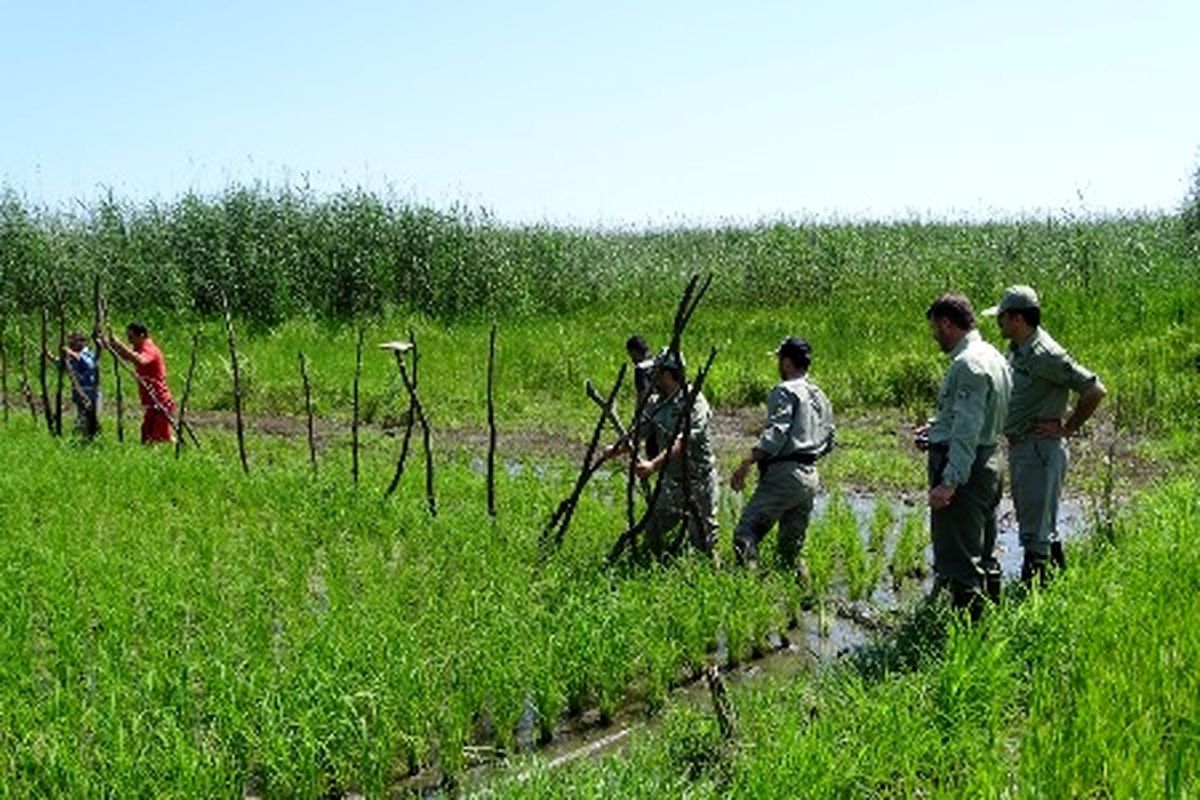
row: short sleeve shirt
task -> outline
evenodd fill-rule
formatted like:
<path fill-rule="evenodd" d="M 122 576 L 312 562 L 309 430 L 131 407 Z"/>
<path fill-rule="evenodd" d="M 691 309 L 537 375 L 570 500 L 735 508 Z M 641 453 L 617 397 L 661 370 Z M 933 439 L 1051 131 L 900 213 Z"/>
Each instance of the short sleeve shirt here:
<path fill-rule="evenodd" d="M 1098 376 L 1081 365 L 1042 328 L 1038 327 L 1022 345 L 1009 345 L 1008 360 L 1012 373 L 1013 387 L 1003 433 L 1010 437 L 1026 436 L 1039 421 L 1060 419 L 1066 414 L 1070 392 L 1080 392 L 1096 382 Z"/>
<path fill-rule="evenodd" d="M 815 456 L 823 455 L 832 445 L 834 430 L 831 405 L 823 392 L 805 377 L 778 383 L 767 397 L 767 424 L 755 448 L 771 458 L 792 455 L 798 453 Z"/>

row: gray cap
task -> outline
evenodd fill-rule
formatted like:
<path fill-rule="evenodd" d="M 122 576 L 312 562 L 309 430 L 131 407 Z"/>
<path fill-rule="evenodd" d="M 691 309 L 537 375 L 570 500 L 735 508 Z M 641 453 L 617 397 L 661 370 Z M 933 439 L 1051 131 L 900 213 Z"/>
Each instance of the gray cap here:
<path fill-rule="evenodd" d="M 1032 287 L 1025 285 L 1016 285 L 1007 288 L 999 304 L 985 309 L 980 312 L 983 316 L 994 316 L 1005 312 L 1035 308 L 1039 308 L 1039 300 L 1036 292 Z"/>

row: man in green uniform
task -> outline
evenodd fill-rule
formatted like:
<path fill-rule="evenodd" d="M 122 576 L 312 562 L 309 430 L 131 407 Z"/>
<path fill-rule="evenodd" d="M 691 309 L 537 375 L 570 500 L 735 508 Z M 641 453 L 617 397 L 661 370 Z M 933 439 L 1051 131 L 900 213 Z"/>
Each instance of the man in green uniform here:
<path fill-rule="evenodd" d="M 665 552 L 667 535 L 686 518 L 689 541 L 693 547 L 705 554 L 712 554 L 718 531 L 717 509 L 719 482 L 710 429 L 712 412 L 703 392 L 695 395 L 687 425 L 680 425 L 679 421 L 687 406 L 689 388 L 683 379 L 684 363 L 682 356 L 664 349 L 654 360 L 653 376 L 655 388 L 647 403 L 641 423 L 641 436 L 648 444 L 652 442 L 656 454 L 639 460 L 635 467 L 636 475 L 641 479 L 665 471 L 662 487 L 647 524 L 646 539 L 650 552 L 659 557 Z M 627 451 L 627 446 L 605 448 L 602 458 L 608 459 Z"/>
<path fill-rule="evenodd" d="M 994 546 L 995 514 L 1003 490 L 997 447 L 1012 387 L 1007 364 L 998 351 L 983 339 L 976 327 L 970 300 L 958 294 L 945 294 L 933 302 L 926 313 L 933 337 L 952 360 L 940 387 L 936 413 L 925 428 L 918 430 L 918 445 L 928 449 L 929 502 L 937 589 L 948 589 L 954 606 L 968 609 L 974 618 L 982 611 L 985 570 Z"/>
<path fill-rule="evenodd" d="M 1057 529 L 1058 506 L 1068 462 L 1067 437 L 1075 434 L 1093 414 L 1105 395 L 1105 389 L 1095 374 L 1077 363 L 1041 326 L 1041 310 L 1036 292 L 1027 285 L 1007 288 L 999 304 L 981 313 L 997 317 L 1002 336 L 1010 341 L 1008 356 L 1013 385 L 1004 430 L 1009 443 L 1009 462 L 1013 499 L 1024 556 L 1021 579 L 1027 584 L 1044 576 L 1048 559 L 1059 569 L 1065 568 L 1065 557 Z M 1070 392 L 1079 394 L 1073 413 L 1067 415 Z"/>
<path fill-rule="evenodd" d="M 835 432 L 830 404 L 826 396 L 807 376 L 811 361 L 811 348 L 805 339 L 789 336 L 776 351 L 780 381 L 772 390 L 767 399 L 767 424 L 759 440 L 731 477 L 731 486 L 736 492 L 742 489 L 751 466 L 758 466 L 759 479 L 752 496 L 743 511 L 734 533 L 734 548 L 740 564 L 756 564 L 758 544 L 775 524 L 779 524 L 778 554 L 781 564 L 788 569 L 795 569 L 802 582 L 807 582 L 807 570 L 801 553 L 814 498 L 820 486 L 815 462 L 833 448 Z"/>

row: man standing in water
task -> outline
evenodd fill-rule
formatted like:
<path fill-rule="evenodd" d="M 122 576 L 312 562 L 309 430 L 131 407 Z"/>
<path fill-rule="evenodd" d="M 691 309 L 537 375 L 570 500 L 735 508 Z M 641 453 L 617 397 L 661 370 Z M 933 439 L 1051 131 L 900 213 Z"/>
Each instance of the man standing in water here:
<path fill-rule="evenodd" d="M 712 413 L 707 400 L 701 392 L 693 399 L 688 420 L 681 422 L 681 418 L 687 409 L 689 389 L 683 378 L 685 365 L 681 355 L 665 349 L 653 360 L 654 392 L 643 414 L 641 425 L 642 438 L 653 445 L 656 454 L 639 460 L 635 468 L 637 477 L 644 479 L 663 471 L 663 484 L 646 526 L 646 542 L 651 555 L 661 557 L 667 553 L 667 535 L 685 521 L 690 545 L 703 554 L 712 556 L 718 533 L 717 508 L 719 485 L 710 427 Z M 609 459 L 628 451 L 628 444 L 622 444 L 604 449 L 602 458 Z"/>
<path fill-rule="evenodd" d="M 110 338 L 102 342 L 118 357 L 133 364 L 138 379 L 140 400 L 144 411 L 141 433 L 142 444 L 174 441 L 173 424 L 169 414 L 174 413 L 175 405 L 167 383 L 165 363 L 162 353 L 150 337 L 147 327 L 139 322 L 132 322 L 127 326 L 126 333 L 129 345 Z"/>
<path fill-rule="evenodd" d="M 945 294 L 935 300 L 926 312 L 931 334 L 951 360 L 939 391 L 936 412 L 927 427 L 918 430 L 918 445 L 928 449 L 928 476 L 936 590 L 948 589 L 953 606 L 966 609 L 976 619 L 983 609 L 985 569 L 992 556 L 995 515 L 1003 489 L 997 447 L 1006 414 L 1011 388 L 1008 366 L 998 351 L 983 339 L 976 328 L 972 305 L 963 295 Z"/>
<path fill-rule="evenodd" d="M 756 466 L 759 474 L 758 483 L 734 531 L 734 547 L 739 563 L 752 565 L 757 562 L 757 545 L 775 524 L 779 523 L 778 556 L 785 569 L 794 569 L 801 584 L 808 584 L 808 572 L 801 551 L 819 482 L 816 462 L 833 448 L 835 434 L 831 405 L 823 392 L 807 377 L 811 361 L 811 347 L 804 338 L 790 337 L 782 342 L 776 352 L 780 382 L 772 390 L 767 399 L 767 425 L 759 440 L 732 475 L 730 483 L 735 492 L 742 489 L 751 466 Z"/>
<path fill-rule="evenodd" d="M 1045 576 L 1048 559 L 1058 569 L 1066 568 L 1065 556 L 1057 528 L 1058 506 L 1068 462 L 1067 438 L 1075 434 L 1092 415 L 1106 394 L 1105 388 L 1094 373 L 1077 363 L 1041 326 L 1041 311 L 1037 293 L 1029 286 L 1009 286 L 998 305 L 982 311 L 983 316 L 996 316 L 1002 335 L 1010 341 L 1008 360 L 1012 374 L 1012 390 L 1004 430 L 1009 443 L 1009 462 L 1014 504 L 1024 556 L 1021 579 L 1026 585 Z M 1067 415 L 1070 392 L 1079 395 L 1073 413 Z"/>

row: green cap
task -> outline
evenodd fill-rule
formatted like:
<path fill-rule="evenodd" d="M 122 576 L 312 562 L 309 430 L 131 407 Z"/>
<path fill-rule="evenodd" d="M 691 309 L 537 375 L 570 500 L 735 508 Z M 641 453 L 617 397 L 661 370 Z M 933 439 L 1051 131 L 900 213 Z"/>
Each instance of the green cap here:
<path fill-rule="evenodd" d="M 993 316 L 1010 311 L 1038 308 L 1039 304 L 1038 296 L 1032 287 L 1023 285 L 1007 287 L 999 304 L 985 309 L 980 313 L 984 316 Z"/>
<path fill-rule="evenodd" d="M 681 353 L 673 352 L 667 348 L 663 348 L 655 358 L 653 363 L 655 368 L 661 368 L 680 372 L 686 367 L 686 363 Z"/>

